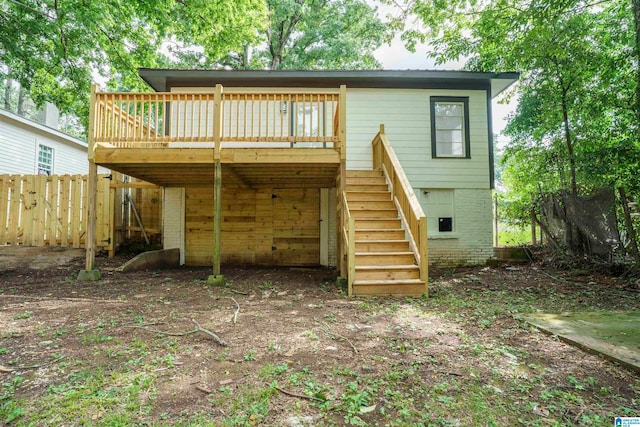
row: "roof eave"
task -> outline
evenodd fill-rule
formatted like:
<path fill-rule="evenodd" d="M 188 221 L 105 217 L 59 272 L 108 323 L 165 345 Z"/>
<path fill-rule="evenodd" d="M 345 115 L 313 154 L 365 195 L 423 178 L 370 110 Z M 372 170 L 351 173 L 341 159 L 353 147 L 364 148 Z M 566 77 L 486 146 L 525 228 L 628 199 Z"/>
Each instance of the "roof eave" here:
<path fill-rule="evenodd" d="M 168 91 L 172 87 L 209 86 L 218 83 L 231 87 L 271 87 L 275 86 L 286 87 L 336 87 L 343 83 L 350 87 L 391 88 L 490 88 L 493 98 L 519 79 L 519 73 L 503 73 L 435 70 L 360 70 L 356 71 L 326 70 L 285 71 L 281 70 L 203 70 L 157 69 L 140 68 L 139 73 L 142 79 L 158 92 Z"/>

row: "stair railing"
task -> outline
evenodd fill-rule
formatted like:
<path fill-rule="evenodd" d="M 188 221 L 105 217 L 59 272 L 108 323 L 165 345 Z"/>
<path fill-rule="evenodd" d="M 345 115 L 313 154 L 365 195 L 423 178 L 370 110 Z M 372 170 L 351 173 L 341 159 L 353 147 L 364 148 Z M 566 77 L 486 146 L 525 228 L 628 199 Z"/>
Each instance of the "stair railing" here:
<path fill-rule="evenodd" d="M 355 277 L 355 220 L 350 213 L 346 196 L 346 192 L 342 192 L 342 199 L 344 211 L 343 238 L 343 251 L 346 255 L 348 288 L 348 294 L 349 296 L 353 295 L 353 284 Z"/>
<path fill-rule="evenodd" d="M 382 170 L 390 186 L 391 194 L 409 238 L 410 245 L 420 271 L 420 279 L 425 282 L 425 295 L 428 288 L 428 247 L 427 218 L 395 153 L 384 131 L 384 125 L 381 124 L 379 132 L 372 141 L 373 159 L 373 170 Z"/>

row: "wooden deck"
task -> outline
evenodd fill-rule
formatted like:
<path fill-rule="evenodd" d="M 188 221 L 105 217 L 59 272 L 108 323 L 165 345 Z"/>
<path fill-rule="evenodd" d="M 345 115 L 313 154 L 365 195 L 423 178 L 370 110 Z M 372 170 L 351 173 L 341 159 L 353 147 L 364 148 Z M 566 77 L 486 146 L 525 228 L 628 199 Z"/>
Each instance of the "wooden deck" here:
<path fill-rule="evenodd" d="M 222 150 L 220 156 L 223 172 L 223 182 L 251 188 L 274 187 L 284 188 L 297 187 L 334 187 L 340 163 L 340 155 L 336 150 L 320 148 L 232 148 Z M 95 153 L 95 163 L 160 186 L 192 186 L 213 185 L 215 160 L 213 150 L 205 148 L 115 148 L 97 147 Z"/>
<path fill-rule="evenodd" d="M 328 242 L 328 226 L 322 227 L 320 217 L 322 189 L 336 188 L 336 234 L 337 265 L 342 277 L 348 277 L 349 295 L 421 295 L 427 293 L 427 241 L 426 218 L 382 128 L 372 143 L 372 172 L 346 172 L 346 88 L 317 90 L 261 88 L 258 92 L 240 88 L 226 89 L 219 85 L 209 91 L 136 94 L 92 92 L 89 134 L 89 212 L 95 211 L 95 185 L 96 164 L 165 187 L 185 188 L 185 257 L 190 264 L 213 264 L 213 281 L 219 280 L 221 262 L 278 265 L 316 265 L 320 263 L 320 245 Z M 95 216 L 88 216 L 87 240 L 93 241 Z M 91 270 L 94 264 L 93 248 L 88 246 L 86 269 Z"/>
<path fill-rule="evenodd" d="M 125 174 L 162 186 L 211 186 L 214 182 L 215 163 L 222 163 L 222 182 L 250 188 L 307 188 L 334 187 L 341 162 L 345 161 L 345 87 L 340 89 L 283 91 L 266 89 L 256 93 L 236 88 L 226 89 L 218 85 L 209 92 L 189 93 L 93 93 L 89 156 L 95 163 Z"/>

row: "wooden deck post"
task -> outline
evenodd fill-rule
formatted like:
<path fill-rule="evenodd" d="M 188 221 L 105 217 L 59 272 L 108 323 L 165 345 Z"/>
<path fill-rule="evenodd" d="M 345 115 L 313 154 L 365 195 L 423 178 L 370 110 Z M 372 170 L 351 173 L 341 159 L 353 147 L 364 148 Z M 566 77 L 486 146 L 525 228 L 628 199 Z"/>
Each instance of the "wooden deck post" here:
<path fill-rule="evenodd" d="M 89 124 L 88 131 L 88 158 L 91 162 L 95 157 L 95 133 L 96 109 L 98 108 L 97 103 L 97 85 L 93 84 L 91 87 L 90 98 Z"/>
<path fill-rule="evenodd" d="M 219 161 L 220 157 L 222 134 L 222 98 L 223 88 L 221 84 L 217 84 L 215 89 L 214 102 L 213 132 L 214 146 L 214 160 Z"/>
<path fill-rule="evenodd" d="M 213 224 L 213 274 L 208 278 L 207 283 L 210 285 L 222 285 L 225 283 L 224 278 L 221 274 L 220 264 L 221 262 L 221 220 L 222 204 L 221 195 L 222 173 L 222 167 L 221 163 L 218 159 L 215 164 L 214 185 L 214 201 Z"/>
<path fill-rule="evenodd" d="M 95 155 L 95 128 L 96 98 L 97 86 L 92 84 L 90 98 L 89 124 L 88 131 L 88 149 L 89 171 L 87 185 L 87 199 L 86 214 L 87 222 L 86 226 L 85 245 L 86 256 L 85 269 L 80 271 L 78 275 L 78 280 L 87 281 L 96 281 L 100 279 L 100 271 L 95 268 L 96 236 L 96 204 L 97 182 L 97 166 L 94 161 Z"/>
<path fill-rule="evenodd" d="M 214 149 L 214 159 L 215 163 L 214 178 L 214 201 L 213 224 L 213 274 L 208 277 L 207 284 L 220 286 L 225 284 L 224 277 L 220 274 L 221 252 L 221 219 L 222 203 L 221 196 L 222 174 L 222 167 L 220 159 L 221 144 L 222 138 L 222 98 L 223 88 L 221 84 L 217 84 L 215 89 L 213 127 Z"/>
<path fill-rule="evenodd" d="M 87 206 L 85 207 L 87 215 L 87 219 L 85 241 L 86 258 L 85 269 L 80 271 L 78 275 L 78 280 L 87 281 L 95 281 L 100 279 L 100 271 L 95 268 L 96 236 L 96 203 L 97 181 L 97 166 L 93 160 L 89 160 L 89 173 L 87 183 Z"/>

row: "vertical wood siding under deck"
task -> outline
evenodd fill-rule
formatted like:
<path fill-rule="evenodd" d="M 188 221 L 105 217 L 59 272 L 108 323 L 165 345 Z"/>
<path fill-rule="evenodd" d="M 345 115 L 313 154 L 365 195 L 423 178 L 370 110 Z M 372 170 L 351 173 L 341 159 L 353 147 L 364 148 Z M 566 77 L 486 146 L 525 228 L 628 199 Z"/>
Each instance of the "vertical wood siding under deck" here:
<path fill-rule="evenodd" d="M 222 187 L 222 264 L 292 265 L 319 265 L 319 250 L 320 189 L 258 189 Z M 213 209 L 213 190 L 209 188 L 186 188 L 185 249 L 185 264 L 208 266 L 213 262 L 213 256 L 211 242 L 213 225 L 211 213 Z"/>

